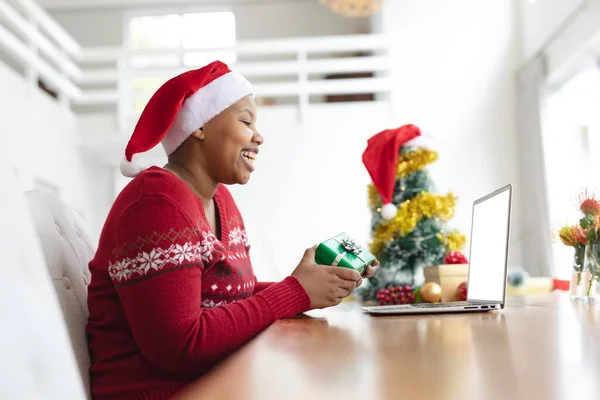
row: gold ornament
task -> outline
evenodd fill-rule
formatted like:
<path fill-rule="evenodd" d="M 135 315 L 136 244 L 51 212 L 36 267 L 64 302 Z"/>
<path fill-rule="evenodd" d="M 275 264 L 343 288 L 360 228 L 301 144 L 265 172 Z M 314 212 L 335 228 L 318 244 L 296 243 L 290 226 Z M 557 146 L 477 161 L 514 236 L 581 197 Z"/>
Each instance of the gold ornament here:
<path fill-rule="evenodd" d="M 441 301 L 442 293 L 442 289 L 440 285 L 434 282 L 427 282 L 421 286 L 420 291 L 421 296 L 423 300 L 429 303 L 436 303 Z"/>
<path fill-rule="evenodd" d="M 404 237 L 412 231 L 422 219 L 427 218 L 439 217 L 441 220 L 446 221 L 452 218 L 454 214 L 454 208 L 456 200 L 455 196 L 451 194 L 444 196 L 427 192 L 421 192 L 411 200 L 408 200 L 399 205 L 396 217 L 391 220 L 380 223 L 374 230 L 373 240 L 370 245 L 370 249 L 373 254 L 377 256 L 383 249 L 388 242 L 392 241 L 394 237 Z"/>
<path fill-rule="evenodd" d="M 333 12 L 344 16 L 353 18 L 370 16 L 376 12 L 381 8 L 382 0 L 320 0 L 321 4 L 333 11 Z"/>

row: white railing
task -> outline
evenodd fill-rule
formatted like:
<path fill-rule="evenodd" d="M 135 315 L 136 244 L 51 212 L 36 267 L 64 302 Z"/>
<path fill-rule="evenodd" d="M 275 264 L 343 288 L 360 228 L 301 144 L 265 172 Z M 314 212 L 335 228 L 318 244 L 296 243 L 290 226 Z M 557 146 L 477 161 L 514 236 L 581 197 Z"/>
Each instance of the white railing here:
<path fill-rule="evenodd" d="M 242 42 L 231 48 L 211 49 L 210 53 L 231 55 L 238 61 L 230 66 L 245 76 L 252 82 L 258 98 L 269 99 L 275 103 L 282 98 L 295 98 L 301 113 L 309 106 L 311 96 L 375 93 L 389 92 L 391 85 L 389 78 L 390 60 L 387 51 L 389 44 L 387 36 L 379 35 L 354 35 L 348 36 L 301 38 Z M 121 123 L 127 126 L 131 125 L 130 117 L 135 119 L 139 110 L 135 110 L 135 104 L 144 104 L 155 90 L 155 86 L 134 90 L 136 80 L 152 78 L 157 83 L 193 67 L 182 63 L 187 55 L 208 53 L 206 49 L 168 49 L 135 51 L 119 48 L 103 48 L 99 49 L 84 49 L 78 59 L 81 65 L 107 64 L 111 62 L 114 67 L 101 69 L 86 69 L 81 82 L 87 84 L 112 84 L 119 88 L 87 93 L 82 99 L 81 103 L 94 104 L 100 102 L 114 102 L 118 97 L 120 104 Z M 142 57 L 160 59 L 169 58 L 180 61 L 169 67 L 135 67 L 136 61 Z M 362 78 L 328 79 L 327 75 L 362 73 L 373 75 Z M 342 52 L 346 53 L 344 58 L 331 56 Z M 254 61 L 241 61 L 250 56 Z M 364 55 L 358 56 L 358 51 Z"/>
<path fill-rule="evenodd" d="M 121 126 L 125 129 L 157 87 L 145 85 L 141 90 L 135 81 L 149 78 L 156 82 L 161 82 L 183 71 L 195 67 L 183 62 L 187 55 L 209 54 L 207 49 L 163 49 L 136 51 L 123 48 L 81 48 L 34 0 L 12 0 L 13 6 L 5 0 L 0 0 L 0 47 L 27 68 L 27 74 L 37 86 L 38 75 L 63 99 L 75 106 L 116 105 Z M 390 76 L 389 37 L 382 35 L 359 35 L 251 41 L 242 42 L 231 48 L 210 49 L 210 54 L 227 54 L 238 60 L 229 66 L 247 77 L 253 84 L 258 98 L 267 99 L 272 103 L 277 103 L 278 99 L 295 99 L 302 113 L 311 103 L 311 97 L 336 95 L 389 93 L 392 87 Z M 152 60 L 170 58 L 178 61 L 167 67 L 152 66 L 136 67 L 141 57 Z M 346 74 L 367 73 L 365 77 L 351 77 Z M 333 74 L 338 76 L 331 80 Z"/>
<path fill-rule="evenodd" d="M 73 81 L 82 76 L 82 71 L 70 58 L 81 51 L 79 46 L 38 4 L 31 0 L 14 0 L 15 8 L 8 1 L 2 0 L 0 4 L 0 46 L 15 59 L 27 68 L 27 74 L 36 84 L 38 75 L 45 79 L 49 85 L 58 92 L 61 97 L 73 101 L 81 97 L 82 92 Z"/>

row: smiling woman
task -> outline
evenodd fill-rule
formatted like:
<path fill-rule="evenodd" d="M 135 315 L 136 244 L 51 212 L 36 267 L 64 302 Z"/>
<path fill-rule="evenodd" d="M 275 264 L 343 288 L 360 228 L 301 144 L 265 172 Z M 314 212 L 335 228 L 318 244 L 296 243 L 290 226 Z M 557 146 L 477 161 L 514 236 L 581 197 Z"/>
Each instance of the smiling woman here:
<path fill-rule="evenodd" d="M 112 206 L 102 232 L 97 252 L 90 264 L 91 279 L 88 300 L 90 314 L 87 329 L 91 359 L 91 388 L 95 399 L 164 399 L 208 370 L 278 319 L 290 317 L 311 309 L 338 305 L 362 280 L 357 272 L 346 268 L 316 265 L 314 258 L 315 247 L 308 249 L 290 276 L 278 283 L 257 282 L 249 256 L 250 243 L 241 215 L 226 185 L 247 183 L 255 169 L 254 162 L 264 140 L 256 128 L 257 109 L 250 84 L 244 77 L 231 71 L 223 62 L 215 61 L 207 66 L 181 74 L 163 84 L 146 105 L 127 146 L 121 168 L 122 174 L 134 178 L 121 192 Z M 165 167 L 144 167 L 140 155 L 161 143 L 169 157 Z"/>
<path fill-rule="evenodd" d="M 202 191 L 198 194 L 209 200 L 214 187 L 219 183 L 230 184 L 245 184 L 250 180 L 250 175 L 254 170 L 254 163 L 259 147 L 263 143 L 263 139 L 255 127 L 256 104 L 251 96 L 246 96 L 195 131 L 191 136 L 197 139 L 194 145 L 180 147 L 169 156 L 169 162 L 165 167 L 177 173 L 187 175 L 192 182 L 196 181 L 193 185 Z M 196 162 L 206 173 L 201 174 L 207 185 L 192 177 L 182 166 L 188 164 L 187 160 L 197 160 Z"/>

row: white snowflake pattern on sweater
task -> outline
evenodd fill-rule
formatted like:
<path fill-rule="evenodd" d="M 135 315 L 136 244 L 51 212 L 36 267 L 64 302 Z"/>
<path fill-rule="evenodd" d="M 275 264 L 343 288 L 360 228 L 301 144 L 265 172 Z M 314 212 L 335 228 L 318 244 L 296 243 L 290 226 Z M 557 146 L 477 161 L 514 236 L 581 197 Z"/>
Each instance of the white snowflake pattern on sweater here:
<path fill-rule="evenodd" d="M 248 247 L 249 242 L 246 230 L 239 227 L 235 227 L 230 231 L 229 238 L 229 243 L 232 245 L 236 245 L 243 244 L 244 247 Z"/>
<path fill-rule="evenodd" d="M 209 264 L 212 260 L 213 253 L 215 245 L 219 242 L 215 235 L 211 232 L 203 232 L 202 235 L 203 239 L 200 244 L 201 244 L 201 257 L 202 261 Z"/>
<path fill-rule="evenodd" d="M 206 300 L 202 300 L 201 305 L 202 308 L 213 308 L 225 305 L 234 303 L 238 301 L 237 299 L 229 300 L 216 301 L 216 302 L 211 299 L 204 299 Z"/>
<path fill-rule="evenodd" d="M 177 265 L 197 262 L 210 263 L 213 257 L 215 245 L 218 241 L 212 233 L 202 233 L 203 240 L 198 243 L 187 242 L 183 244 L 172 244 L 167 248 L 157 247 L 153 248 L 148 252 L 139 252 L 134 258 L 125 258 L 109 263 L 108 270 L 111 279 L 116 283 L 121 283 L 135 277 L 139 277 L 144 276 L 151 272 L 162 270 L 167 265 Z"/>

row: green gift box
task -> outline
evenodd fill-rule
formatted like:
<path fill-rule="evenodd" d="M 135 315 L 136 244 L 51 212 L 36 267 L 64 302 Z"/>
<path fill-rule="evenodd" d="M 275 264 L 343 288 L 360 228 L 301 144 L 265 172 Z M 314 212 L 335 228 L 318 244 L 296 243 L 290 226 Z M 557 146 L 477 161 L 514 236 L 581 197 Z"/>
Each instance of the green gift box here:
<path fill-rule="evenodd" d="M 315 259 L 316 264 L 336 266 L 354 269 L 362 275 L 368 265 L 372 265 L 376 261 L 376 257 L 368 251 L 361 248 L 354 239 L 344 232 L 319 244 L 316 250 Z"/>

